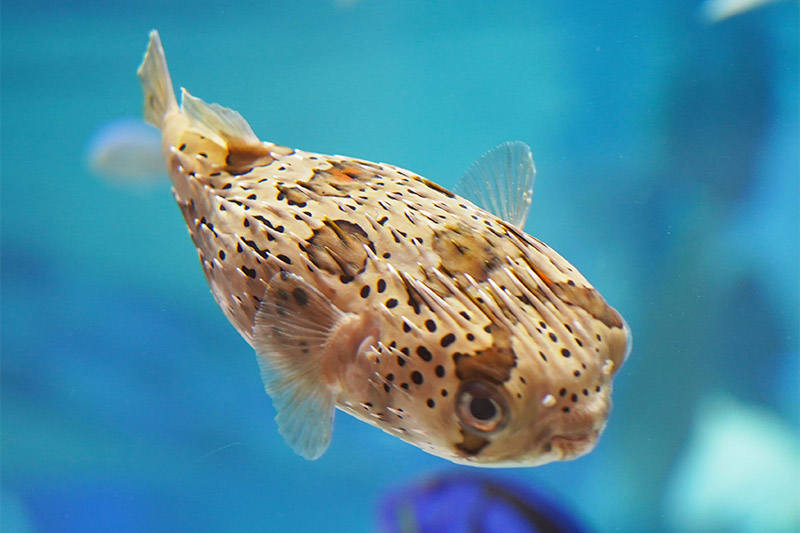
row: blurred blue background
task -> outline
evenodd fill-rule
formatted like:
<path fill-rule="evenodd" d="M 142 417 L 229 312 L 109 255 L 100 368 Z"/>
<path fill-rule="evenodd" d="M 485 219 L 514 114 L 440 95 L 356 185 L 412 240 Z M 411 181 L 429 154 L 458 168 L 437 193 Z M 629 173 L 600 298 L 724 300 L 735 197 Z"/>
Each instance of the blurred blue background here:
<path fill-rule="evenodd" d="M 701 19 L 699 1 L 551 2 L 388 1 L 198 2 L 32 0 L 2 3 L 1 104 L 2 237 L 0 241 L 2 348 L 0 513 L 3 531 L 372 531 L 382 495 L 427 476 L 467 469 L 440 460 L 347 416 L 338 415 L 332 446 L 320 460 L 310 463 L 293 454 L 278 436 L 269 399 L 263 392 L 254 355 L 214 303 L 166 181 L 140 188 L 94 177 L 86 162 L 87 141 L 100 125 L 119 116 L 140 116 L 142 97 L 136 74 L 151 28 L 159 29 L 176 86 L 240 111 L 261 138 L 293 147 L 394 163 L 450 187 L 475 158 L 502 141 L 521 140 L 531 145 L 539 173 L 527 230 L 569 259 L 627 319 L 634 333 L 634 352 L 615 380 L 615 406 L 607 430 L 593 454 L 575 461 L 528 469 L 483 472 L 547 491 L 596 531 L 796 529 L 800 527 L 800 366 L 798 362 L 799 234 L 798 3 L 778 2 L 713 23 Z"/>

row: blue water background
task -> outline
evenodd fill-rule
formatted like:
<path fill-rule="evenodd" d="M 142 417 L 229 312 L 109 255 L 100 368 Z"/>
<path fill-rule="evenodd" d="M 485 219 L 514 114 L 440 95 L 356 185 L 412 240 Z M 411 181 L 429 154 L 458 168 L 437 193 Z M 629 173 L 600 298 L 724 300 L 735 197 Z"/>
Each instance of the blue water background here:
<path fill-rule="evenodd" d="M 527 231 L 562 253 L 623 313 L 635 334 L 634 352 L 615 380 L 615 407 L 607 430 L 593 454 L 575 461 L 493 473 L 549 490 L 599 531 L 665 529 L 664 485 L 685 447 L 696 405 L 709 391 L 720 390 L 777 414 L 797 431 L 798 400 L 798 3 L 780 2 L 711 26 L 698 20 L 696 1 L 456 2 L 365 0 L 358 2 L 85 2 L 36 0 L 2 3 L 1 122 L 2 232 L 0 243 L 2 342 L 2 516 L 7 527 L 43 531 L 371 531 L 381 494 L 424 475 L 461 469 L 340 413 L 329 452 L 314 463 L 294 455 L 278 436 L 252 351 L 222 316 L 211 295 L 167 184 L 135 191 L 91 176 L 84 160 L 87 138 L 106 120 L 140 114 L 142 97 L 136 74 L 151 28 L 160 30 L 175 85 L 240 111 L 261 138 L 294 147 L 398 164 L 449 187 L 477 156 L 501 142 L 520 139 L 531 145 L 539 172 Z"/>

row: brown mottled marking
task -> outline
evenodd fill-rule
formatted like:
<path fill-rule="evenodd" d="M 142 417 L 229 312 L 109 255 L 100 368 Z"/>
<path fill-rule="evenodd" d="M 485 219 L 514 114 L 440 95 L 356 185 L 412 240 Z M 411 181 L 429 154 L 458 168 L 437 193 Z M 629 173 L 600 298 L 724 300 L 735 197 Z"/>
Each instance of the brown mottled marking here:
<path fill-rule="evenodd" d="M 225 158 L 226 171 L 232 175 L 239 175 L 244 174 L 250 171 L 255 167 L 268 165 L 274 160 L 268 147 L 262 144 L 242 144 L 238 143 L 234 140 L 228 140 L 228 152 Z"/>
<path fill-rule="evenodd" d="M 508 331 L 498 326 L 494 326 L 494 336 L 495 344 L 486 350 L 477 351 L 473 354 L 456 353 L 453 357 L 456 367 L 456 372 L 459 379 L 463 381 L 479 380 L 502 384 L 510 379 L 511 371 L 516 365 L 516 357 L 510 346 L 510 337 Z"/>
<path fill-rule="evenodd" d="M 566 303 L 578 306 L 586 311 L 595 318 L 610 328 L 623 328 L 623 322 L 621 315 L 615 309 L 608 305 L 600 294 L 593 288 L 573 286 L 566 283 L 558 282 L 548 284 L 553 292 L 562 300 Z"/>
<path fill-rule="evenodd" d="M 324 226 L 314 231 L 314 235 L 307 241 L 306 249 L 310 260 L 319 268 L 336 275 L 354 276 L 364 270 L 368 253 L 363 248 L 363 244 L 372 245 L 366 232 L 357 224 L 344 220 L 334 220 L 324 219 Z"/>
<path fill-rule="evenodd" d="M 489 440 L 483 437 L 467 432 L 462 429 L 463 441 L 456 444 L 456 449 L 465 455 L 470 456 L 474 456 L 480 453 L 484 447 L 486 447 L 490 442 Z"/>
<path fill-rule="evenodd" d="M 375 174 L 367 170 L 368 166 L 348 161 L 333 161 L 330 168 L 322 170 L 318 168 L 310 180 L 299 184 L 323 196 L 350 197 L 349 192 L 362 188 L 364 184 L 374 178 Z"/>
<path fill-rule="evenodd" d="M 276 187 L 283 195 L 289 205 L 296 205 L 300 207 L 304 207 L 310 198 L 303 190 L 298 187 L 287 186 L 278 184 Z"/>
<path fill-rule="evenodd" d="M 468 274 L 477 281 L 486 281 L 491 271 L 502 263 L 487 241 L 464 224 L 459 223 L 455 225 L 449 225 L 442 231 L 434 231 L 432 243 L 433 251 L 440 256 L 440 266 L 450 273 L 463 273 Z"/>

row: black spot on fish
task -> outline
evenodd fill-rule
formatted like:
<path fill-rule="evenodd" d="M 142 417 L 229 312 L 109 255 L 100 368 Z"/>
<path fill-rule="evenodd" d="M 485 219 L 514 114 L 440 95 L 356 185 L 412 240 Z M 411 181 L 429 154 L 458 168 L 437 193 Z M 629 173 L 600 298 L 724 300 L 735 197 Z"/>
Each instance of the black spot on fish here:
<path fill-rule="evenodd" d="M 450 333 L 442 337 L 440 343 L 442 347 L 446 347 L 452 344 L 456 340 L 456 336 L 452 333 Z"/>
<path fill-rule="evenodd" d="M 251 240 L 245 239 L 241 236 L 241 241 L 245 243 L 249 247 L 255 251 L 258 255 L 265 259 L 268 259 L 269 253 L 268 251 L 260 249 L 255 242 Z M 243 250 L 239 249 L 240 253 Z M 239 248 L 241 247 L 239 243 Z"/>
<path fill-rule="evenodd" d="M 432 360 L 432 355 L 431 353 L 427 348 L 423 346 L 419 346 L 417 349 L 417 353 L 424 361 L 428 362 Z"/>
<path fill-rule="evenodd" d="M 295 300 L 299 305 L 304 306 L 309 303 L 309 299 L 308 295 L 304 289 L 298 287 L 294 289 L 292 294 Z"/>
<path fill-rule="evenodd" d="M 411 379 L 415 384 L 420 385 L 424 382 L 422 374 L 418 371 L 413 371 L 411 375 Z"/>

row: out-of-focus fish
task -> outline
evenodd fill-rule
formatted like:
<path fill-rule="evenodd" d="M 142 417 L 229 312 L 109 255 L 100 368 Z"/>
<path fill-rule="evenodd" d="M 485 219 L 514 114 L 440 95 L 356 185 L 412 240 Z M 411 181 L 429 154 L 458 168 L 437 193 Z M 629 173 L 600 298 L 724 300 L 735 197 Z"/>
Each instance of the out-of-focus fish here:
<path fill-rule="evenodd" d="M 739 15 L 777 1 L 778 0 L 704 0 L 699 9 L 699 17 L 708 23 L 716 23 L 734 16 Z"/>
<path fill-rule="evenodd" d="M 156 182 L 159 178 L 164 179 L 165 173 L 159 132 L 139 118 L 124 117 L 111 120 L 101 125 L 92 135 L 87 146 L 87 161 L 90 169 L 96 175 L 116 182 L 137 183 Z"/>
<path fill-rule="evenodd" d="M 476 475 L 452 475 L 438 477 L 388 494 L 381 502 L 378 516 L 379 530 L 385 533 L 474 533 L 579 533 L 587 530 L 585 526 L 550 496 L 539 491 L 513 483 Z"/>
<path fill-rule="evenodd" d="M 721 391 L 710 391 L 697 405 L 691 431 L 684 450 L 677 459 L 670 477 L 666 482 L 663 504 L 665 518 L 672 531 L 735 531 L 739 532 L 786 531 L 800 531 L 800 444 L 797 427 L 762 406 L 746 404 Z"/>
<path fill-rule="evenodd" d="M 611 379 L 629 352 L 629 332 L 622 318 L 574 268 L 550 248 L 521 231 L 530 201 L 534 169 L 529 149 L 521 143 L 506 144 L 486 155 L 468 172 L 462 188 L 495 208 L 496 215 L 412 172 L 391 165 L 297 150 L 260 141 L 239 113 L 183 93 L 181 108 L 176 102 L 158 34 L 154 31 L 139 74 L 145 91 L 145 119 L 162 130 L 164 154 L 174 190 L 214 296 L 228 319 L 256 350 L 266 388 L 276 408 L 280 433 L 297 452 L 310 459 L 322 455 L 329 442 L 336 407 L 434 454 L 459 463 L 489 466 L 523 466 L 576 457 L 591 450 L 605 425 L 610 406 Z"/>

